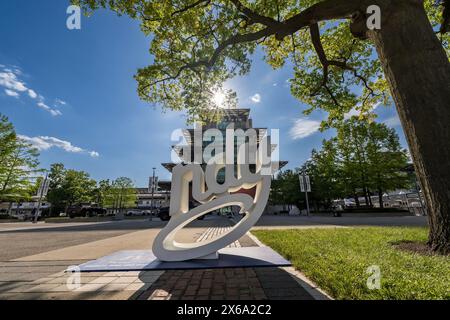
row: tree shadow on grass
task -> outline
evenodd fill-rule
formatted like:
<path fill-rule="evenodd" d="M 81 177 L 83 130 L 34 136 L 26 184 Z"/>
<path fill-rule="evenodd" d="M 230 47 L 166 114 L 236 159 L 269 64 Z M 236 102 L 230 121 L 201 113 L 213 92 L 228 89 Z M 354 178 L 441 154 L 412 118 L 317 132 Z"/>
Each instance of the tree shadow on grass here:
<path fill-rule="evenodd" d="M 406 240 L 401 240 L 399 241 L 390 242 L 390 243 L 395 249 L 406 252 L 411 253 L 427 256 L 450 256 L 450 254 L 445 255 L 432 251 L 430 247 L 425 242 L 421 242 Z"/>

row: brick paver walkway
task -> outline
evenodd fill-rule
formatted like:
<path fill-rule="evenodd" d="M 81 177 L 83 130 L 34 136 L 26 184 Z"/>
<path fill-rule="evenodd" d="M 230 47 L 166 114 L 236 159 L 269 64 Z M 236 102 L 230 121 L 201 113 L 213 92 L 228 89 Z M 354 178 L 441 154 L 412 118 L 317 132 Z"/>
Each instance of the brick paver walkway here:
<path fill-rule="evenodd" d="M 314 299 L 293 276 L 281 268 L 237 268 L 205 270 L 149 271 L 135 272 L 108 272 L 80 273 L 80 287 L 71 288 L 67 286 L 68 280 L 74 275 L 63 272 L 68 266 L 82 264 L 85 260 L 71 261 L 54 260 L 52 261 L 30 261 L 24 262 L 16 261 L 0 262 L 0 299 L 74 299 L 147 300 L 244 300 L 289 299 Z M 221 227 L 207 228 L 196 241 L 204 241 L 213 239 L 228 231 L 230 227 Z M 255 242 L 247 235 L 231 245 L 232 247 L 255 246 Z"/>
<path fill-rule="evenodd" d="M 148 291 L 144 292 L 138 299 L 143 300 L 181 300 L 223 300 L 228 299 L 232 300 L 243 299 L 266 299 L 264 292 L 254 270 L 250 269 L 235 268 L 235 269 L 194 270 L 182 271 L 168 271 L 155 282 Z"/>
<path fill-rule="evenodd" d="M 18 274 L 21 270 L 17 268 L 14 273 L 5 272 L 0 282 L 0 299 L 50 299 L 61 300 L 71 299 L 158 300 L 256 300 L 297 299 L 308 300 L 313 298 L 306 292 L 290 274 L 279 268 L 238 268 L 206 270 L 150 271 L 136 272 L 84 273 L 80 275 L 81 284 L 79 288 L 71 289 L 66 285 L 71 274 L 60 271 L 52 274 L 35 274 L 26 272 L 22 273 L 22 281 L 17 281 Z M 11 275 L 13 279 L 7 280 L 7 274 Z"/>
<path fill-rule="evenodd" d="M 137 299 L 142 300 L 265 300 L 269 299 L 274 300 L 280 299 L 284 300 L 288 299 L 297 300 L 313 300 L 312 296 L 302 287 L 301 287 L 293 277 L 282 269 L 274 268 L 235 268 L 231 269 L 196 270 L 180 271 L 167 271 L 146 291 L 141 294 Z"/>
<path fill-rule="evenodd" d="M 150 288 L 164 272 L 160 271 L 126 272 L 102 272 L 84 273 L 78 274 L 80 286 L 73 286 L 76 281 L 73 274 L 64 272 L 70 262 L 66 261 L 54 261 L 55 265 L 49 266 L 42 262 L 27 262 L 27 264 L 15 262 L 0 263 L 0 299 L 106 299 L 133 299 Z"/>
<path fill-rule="evenodd" d="M 290 274 L 283 270 L 278 268 L 232 268 L 228 269 L 186 270 L 167 271 L 147 290 L 137 297 L 140 300 L 255 300 L 278 299 L 296 299 L 309 300 L 313 298 Z M 231 227 L 210 227 L 196 240 L 199 242 L 210 240 L 216 238 L 225 232 L 231 229 Z M 240 241 L 236 241 L 229 247 L 241 247 Z"/>

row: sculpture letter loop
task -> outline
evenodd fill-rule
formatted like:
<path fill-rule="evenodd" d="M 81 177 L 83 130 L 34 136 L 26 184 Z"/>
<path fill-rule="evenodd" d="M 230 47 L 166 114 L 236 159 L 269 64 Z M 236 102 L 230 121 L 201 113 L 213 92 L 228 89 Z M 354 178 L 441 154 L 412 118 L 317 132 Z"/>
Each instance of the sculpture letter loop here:
<path fill-rule="evenodd" d="M 245 163 L 247 148 L 242 146 L 239 150 L 238 159 L 238 164 L 226 164 L 224 155 L 220 154 L 209 161 L 204 170 L 200 164 L 193 163 L 187 164 L 179 164 L 173 169 L 170 211 L 171 219 L 163 230 L 157 236 L 153 245 L 153 252 L 160 261 L 183 261 L 195 259 L 217 259 L 219 250 L 240 239 L 258 220 L 264 211 L 269 197 L 271 180 L 272 164 L 270 158 L 264 165 L 261 152 L 257 152 L 253 166 Z M 180 243 L 174 240 L 176 233 L 191 222 L 201 216 L 218 209 L 232 206 L 240 206 L 240 212 L 244 216 L 233 228 L 214 239 L 195 243 Z M 193 209 L 189 209 L 190 192 L 193 192 L 191 197 L 201 204 Z M 222 184 L 217 182 L 217 175 L 225 170 L 225 182 Z M 251 192 L 241 192 L 245 190 L 251 190 Z M 252 173 L 250 167 L 255 168 Z"/>

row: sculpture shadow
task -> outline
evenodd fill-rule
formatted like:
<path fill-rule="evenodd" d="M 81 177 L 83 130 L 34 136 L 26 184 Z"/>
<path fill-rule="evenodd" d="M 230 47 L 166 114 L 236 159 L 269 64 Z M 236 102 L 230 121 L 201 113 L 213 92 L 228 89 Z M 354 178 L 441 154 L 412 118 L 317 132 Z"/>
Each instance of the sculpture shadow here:
<path fill-rule="evenodd" d="M 315 300 L 312 296 L 300 283 L 295 277 L 283 269 L 278 267 L 250 268 L 252 267 L 232 267 L 234 268 L 168 270 L 155 281 L 147 290 L 135 294 L 129 299 L 148 300 Z M 141 272 L 139 277 L 143 283 L 149 276 L 148 272 Z"/>

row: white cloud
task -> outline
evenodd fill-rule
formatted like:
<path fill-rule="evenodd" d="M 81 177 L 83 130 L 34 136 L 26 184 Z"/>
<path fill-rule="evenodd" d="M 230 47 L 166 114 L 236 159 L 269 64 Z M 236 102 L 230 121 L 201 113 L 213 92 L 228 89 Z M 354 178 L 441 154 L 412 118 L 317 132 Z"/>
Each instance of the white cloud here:
<path fill-rule="evenodd" d="M 0 72 L 0 86 L 2 86 L 6 88 L 7 89 L 13 90 L 19 92 L 23 92 L 27 90 L 28 90 L 25 84 L 17 78 L 16 74 L 13 73 L 12 70 L 8 69 L 3 69 L 4 72 Z"/>
<path fill-rule="evenodd" d="M 401 123 L 399 117 L 396 115 L 395 115 L 383 121 L 384 123 L 385 124 L 390 127 L 396 127 L 401 126 Z"/>
<path fill-rule="evenodd" d="M 36 99 L 38 95 L 37 94 L 34 90 L 30 89 L 28 91 L 28 95 L 31 97 L 29 98 Z"/>
<path fill-rule="evenodd" d="M 310 120 L 302 118 L 295 121 L 294 126 L 291 128 L 290 133 L 291 138 L 295 140 L 302 139 L 307 137 L 319 131 L 321 123 L 320 121 Z"/>
<path fill-rule="evenodd" d="M 353 109 L 344 115 L 344 119 L 347 120 L 354 116 L 359 116 L 361 111 L 356 108 L 353 108 Z M 378 102 L 372 106 L 370 110 L 370 112 L 372 112 L 376 110 L 381 104 L 381 102 Z"/>
<path fill-rule="evenodd" d="M 58 116 L 63 115 L 61 114 L 63 113 L 58 110 L 50 108 L 50 107 L 43 102 L 39 102 L 38 104 L 37 102 L 38 107 L 39 107 L 50 113 L 53 116 Z"/>
<path fill-rule="evenodd" d="M 372 106 L 372 110 L 374 111 L 383 103 L 380 102 L 378 102 Z"/>
<path fill-rule="evenodd" d="M 52 109 L 50 110 L 49 111 L 52 116 L 61 116 L 62 114 L 62 112 L 58 110 Z"/>
<path fill-rule="evenodd" d="M 39 102 L 37 105 L 41 108 L 45 110 L 49 110 L 52 109 L 43 102 Z"/>
<path fill-rule="evenodd" d="M 252 102 L 256 103 L 260 103 L 261 101 L 261 97 L 259 93 L 257 93 L 250 98 Z"/>
<path fill-rule="evenodd" d="M 15 91 L 7 89 L 5 89 L 6 96 L 7 95 L 13 97 L 19 98 L 17 97 L 19 97 L 19 93 Z"/>
<path fill-rule="evenodd" d="M 347 120 L 353 117 L 354 116 L 358 116 L 360 115 L 360 111 L 355 109 L 354 107 L 353 109 L 344 115 L 344 119 Z"/>
<path fill-rule="evenodd" d="M 283 85 L 284 87 L 289 88 L 291 85 L 291 80 L 290 79 L 286 79 Z"/>
<path fill-rule="evenodd" d="M 62 100 L 57 98 L 56 100 L 55 98 L 55 104 L 59 105 L 63 105 L 63 106 L 67 105 L 67 102 L 66 102 Z"/>
<path fill-rule="evenodd" d="M 62 112 L 56 109 L 50 107 L 44 103 L 45 99 L 43 96 L 38 94 L 35 90 L 28 88 L 26 84 L 18 78 L 22 75 L 22 71 L 17 67 L 12 68 L 14 69 L 7 68 L 3 65 L 0 66 L 3 70 L 0 71 L 0 87 L 4 88 L 7 95 L 12 97 L 19 98 L 20 94 L 26 92 L 31 99 L 37 99 L 38 101 L 37 106 L 42 109 L 48 112 L 53 116 L 58 116 L 62 115 Z M 60 105 L 64 105 L 67 103 L 63 101 L 58 99 L 55 101 Z"/>
<path fill-rule="evenodd" d="M 13 72 L 17 75 L 19 75 L 19 76 L 23 74 L 23 73 L 19 67 L 15 66 L 13 66 L 14 70 Z"/>
<path fill-rule="evenodd" d="M 52 148 L 58 148 L 62 149 L 67 152 L 72 153 L 89 154 L 91 157 L 96 158 L 100 156 L 98 152 L 86 150 L 82 148 L 73 145 L 71 142 L 59 139 L 54 137 L 44 136 L 31 137 L 23 135 L 18 135 L 19 138 L 31 144 L 36 148 L 41 151 L 48 150 Z"/>

